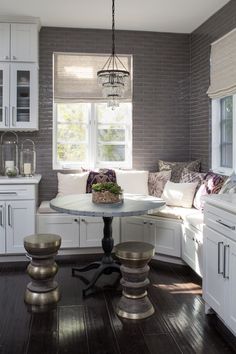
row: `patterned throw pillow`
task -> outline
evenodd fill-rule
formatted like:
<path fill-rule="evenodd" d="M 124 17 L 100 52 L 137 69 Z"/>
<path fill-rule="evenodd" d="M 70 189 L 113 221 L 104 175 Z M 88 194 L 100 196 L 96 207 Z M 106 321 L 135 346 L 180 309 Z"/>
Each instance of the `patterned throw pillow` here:
<path fill-rule="evenodd" d="M 200 171 L 200 167 L 201 165 L 199 160 L 183 162 L 172 162 L 160 160 L 158 162 L 159 171 L 170 170 L 171 170 L 171 181 L 176 183 L 180 182 L 180 179 L 184 168 L 187 168 L 192 171 L 196 171 L 198 172 Z"/>
<path fill-rule="evenodd" d="M 98 172 L 92 171 L 90 172 L 87 180 L 86 193 L 91 193 L 92 191 L 92 185 L 97 183 L 112 182 L 116 182 L 116 175 L 114 170 L 110 170 L 108 169 L 106 170 L 104 169 Z"/>
<path fill-rule="evenodd" d="M 204 173 L 192 171 L 186 168 L 184 168 L 181 176 L 180 183 L 191 183 L 196 182 L 198 183 L 198 187 L 197 188 L 201 185 L 206 175 L 206 173 Z"/>
<path fill-rule="evenodd" d="M 161 197 L 163 190 L 167 181 L 170 179 L 171 175 L 171 171 L 162 171 L 158 172 L 150 173 L 149 172 L 148 183 L 149 194 L 156 197 Z"/>
<path fill-rule="evenodd" d="M 193 204 L 196 209 L 202 210 L 204 206 L 205 202 L 201 200 L 201 197 L 211 194 L 218 194 L 222 187 L 226 178 L 225 176 L 219 175 L 212 172 L 208 172 L 205 176 L 203 181 L 195 196 Z"/>

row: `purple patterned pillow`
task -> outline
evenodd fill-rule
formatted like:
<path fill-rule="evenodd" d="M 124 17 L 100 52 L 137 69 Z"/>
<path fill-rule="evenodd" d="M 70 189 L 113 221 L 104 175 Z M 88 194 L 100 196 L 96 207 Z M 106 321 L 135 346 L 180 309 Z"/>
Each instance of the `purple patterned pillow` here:
<path fill-rule="evenodd" d="M 114 170 L 104 169 L 98 172 L 92 171 L 90 172 L 87 180 L 86 193 L 91 193 L 92 191 L 92 185 L 97 183 L 112 182 L 116 182 L 116 175 Z"/>
<path fill-rule="evenodd" d="M 171 171 L 162 171 L 158 172 L 150 173 L 149 172 L 148 183 L 149 194 L 156 197 L 161 197 L 163 190 L 167 181 L 170 180 L 171 175 Z"/>
<path fill-rule="evenodd" d="M 202 210 L 204 206 L 205 202 L 201 200 L 201 197 L 211 194 L 218 194 L 222 187 L 226 179 L 226 177 L 212 172 L 208 172 L 205 176 L 203 181 L 195 196 L 193 204 L 196 209 Z"/>

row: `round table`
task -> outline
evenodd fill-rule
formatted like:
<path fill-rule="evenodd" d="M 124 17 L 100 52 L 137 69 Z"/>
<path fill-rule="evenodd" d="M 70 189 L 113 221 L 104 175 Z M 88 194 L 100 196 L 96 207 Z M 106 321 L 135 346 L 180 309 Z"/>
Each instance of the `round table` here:
<path fill-rule="evenodd" d="M 104 229 L 102 241 L 102 246 L 104 253 L 101 262 L 94 262 L 84 267 L 78 268 L 72 268 L 72 276 L 77 271 L 81 272 L 93 269 L 97 269 L 92 279 L 88 285 L 83 291 L 84 296 L 87 291 L 93 287 L 98 279 L 103 274 L 109 274 L 113 272 L 120 272 L 120 265 L 115 261 L 111 255 L 114 243 L 112 236 L 112 223 L 113 217 L 136 216 L 143 215 L 149 211 L 157 209 L 165 205 L 165 202 L 161 199 L 150 196 L 128 194 L 124 196 L 124 200 L 122 204 L 94 204 L 92 201 L 92 194 L 79 194 L 75 195 L 70 195 L 53 199 L 50 203 L 51 208 L 59 212 L 75 215 L 97 217 L 103 217 Z"/>

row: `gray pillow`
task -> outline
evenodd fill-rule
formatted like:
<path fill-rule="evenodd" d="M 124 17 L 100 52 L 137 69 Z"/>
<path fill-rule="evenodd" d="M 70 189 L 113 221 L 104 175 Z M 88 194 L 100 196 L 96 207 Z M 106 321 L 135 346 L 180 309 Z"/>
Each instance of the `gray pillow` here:
<path fill-rule="evenodd" d="M 200 171 L 200 167 L 201 165 L 200 160 L 180 162 L 173 162 L 160 160 L 159 159 L 158 164 L 159 171 L 166 171 L 171 170 L 171 177 L 170 181 L 177 183 L 181 182 L 180 181 L 183 170 L 185 168 L 189 169 L 189 170 L 198 172 Z"/>

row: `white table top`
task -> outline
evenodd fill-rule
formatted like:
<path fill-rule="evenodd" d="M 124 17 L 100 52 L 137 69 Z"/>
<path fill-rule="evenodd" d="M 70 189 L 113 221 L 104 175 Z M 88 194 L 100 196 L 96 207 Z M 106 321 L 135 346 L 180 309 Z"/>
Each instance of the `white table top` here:
<path fill-rule="evenodd" d="M 151 210 L 158 209 L 166 204 L 162 199 L 149 196 L 139 195 L 126 194 L 124 197 L 124 202 L 121 204 L 96 204 L 92 202 L 92 194 L 78 194 L 76 195 L 70 195 L 53 199 L 50 203 L 50 207 L 55 210 L 61 212 L 76 215 L 86 216 L 109 217 L 136 216 L 146 214 L 144 213 Z"/>

